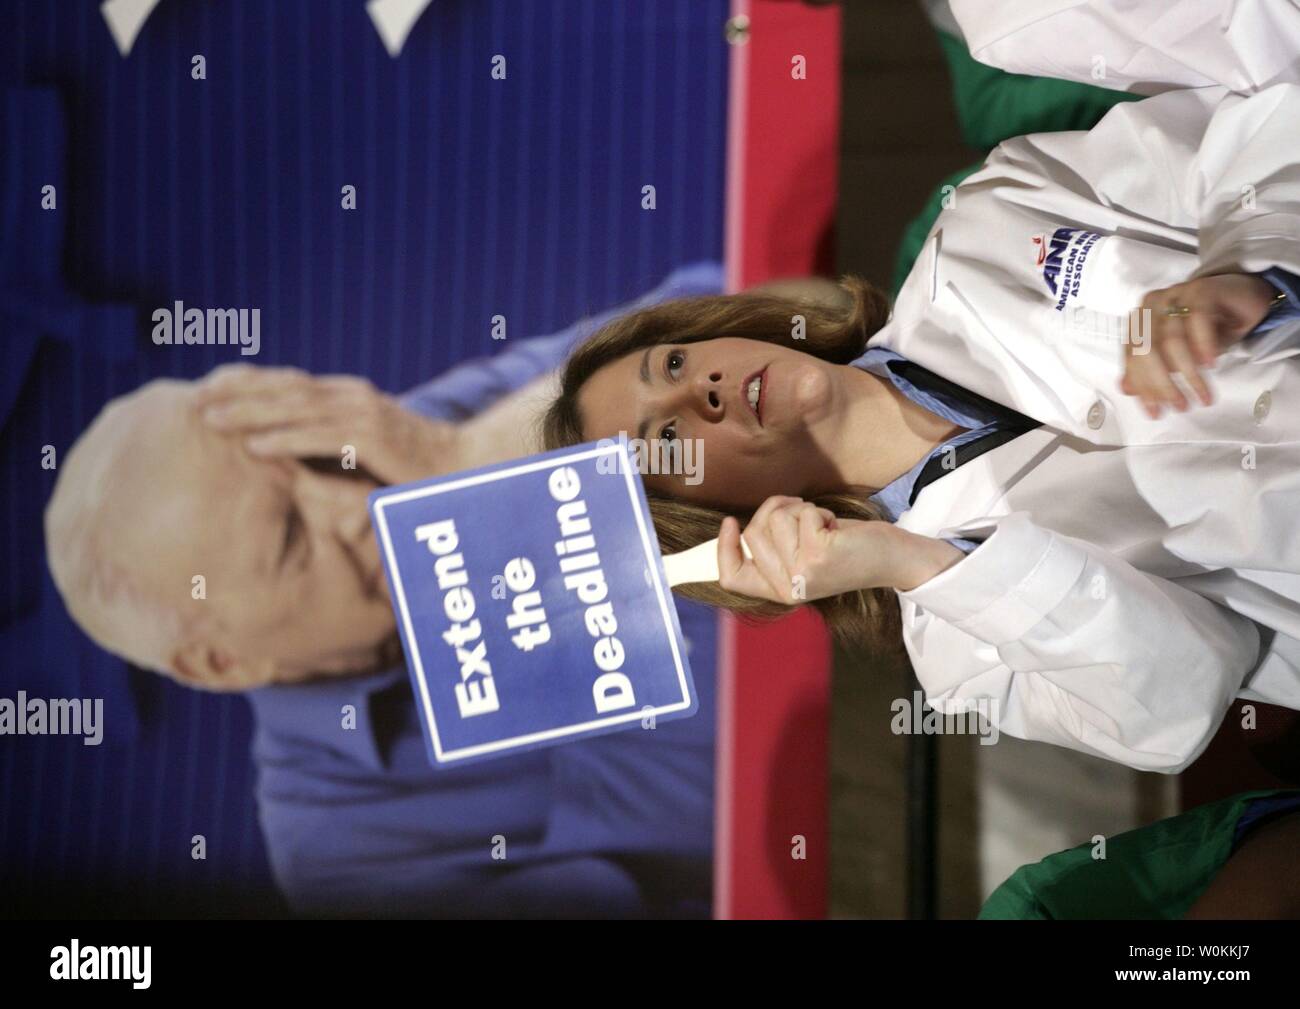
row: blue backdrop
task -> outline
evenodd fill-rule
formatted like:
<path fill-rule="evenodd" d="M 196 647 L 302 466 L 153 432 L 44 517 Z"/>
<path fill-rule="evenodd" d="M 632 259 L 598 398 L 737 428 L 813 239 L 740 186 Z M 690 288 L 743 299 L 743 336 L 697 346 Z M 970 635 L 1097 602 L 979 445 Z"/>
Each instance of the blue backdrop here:
<path fill-rule="evenodd" d="M 120 55 L 94 0 L 0 1 L 0 150 L 0 457 L 3 468 L 3 572 L 0 576 L 0 696 L 104 697 L 108 740 L 88 748 L 76 737 L 0 737 L 0 894 L 28 912 L 179 913 L 277 912 L 251 794 L 250 715 L 244 699 L 187 691 L 101 654 L 67 619 L 45 569 L 40 516 L 57 474 L 40 465 L 45 445 L 62 454 L 107 400 L 158 376 L 195 376 L 240 356 L 233 347 L 155 347 L 149 339 L 148 313 L 177 299 L 196 305 L 262 308 L 261 354 L 243 361 L 365 374 L 386 390 L 400 391 L 462 359 L 493 352 L 489 318 L 505 314 L 512 338 L 549 333 L 644 293 L 680 263 L 722 258 L 726 0 L 433 0 L 396 60 L 388 55 L 360 0 L 161 0 L 127 58 Z M 207 860 L 190 859 L 193 834 L 207 837 Z M 657 211 L 640 208 L 644 185 L 657 187 Z M 357 210 L 340 208 L 343 185 L 356 186 Z M 507 57 L 507 80 L 490 78 L 495 54 Z M 40 209 L 45 185 L 56 186 L 57 210 Z M 206 80 L 190 77 L 195 54 L 206 59 Z"/>

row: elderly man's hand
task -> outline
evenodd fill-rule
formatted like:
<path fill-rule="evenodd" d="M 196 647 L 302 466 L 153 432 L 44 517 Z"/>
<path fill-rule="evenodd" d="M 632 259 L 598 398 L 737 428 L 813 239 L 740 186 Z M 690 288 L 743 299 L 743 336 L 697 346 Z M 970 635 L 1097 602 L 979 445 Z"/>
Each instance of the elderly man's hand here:
<path fill-rule="evenodd" d="M 460 439 L 457 424 L 429 419 L 407 410 L 393 397 L 375 388 L 369 381 L 353 376 L 315 376 L 295 368 L 266 368 L 237 364 L 217 368 L 199 384 L 200 407 L 206 422 L 218 430 L 243 437 L 250 453 L 267 458 L 322 459 L 346 460 L 349 445 L 355 452 L 355 464 L 385 483 L 403 483 L 460 469 Z"/>
<path fill-rule="evenodd" d="M 1139 397 L 1149 416 L 1157 418 L 1166 404 L 1182 412 L 1189 406 L 1186 396 L 1172 378 L 1177 373 L 1203 404 L 1209 405 L 1213 397 L 1199 369 L 1211 367 L 1221 352 L 1244 338 L 1266 316 L 1277 295 L 1271 284 L 1259 277 L 1246 274 L 1222 274 L 1203 277 L 1146 294 L 1141 307 L 1151 312 L 1150 340 L 1130 341 L 1125 345 L 1125 371 L 1120 387 L 1123 393 Z"/>

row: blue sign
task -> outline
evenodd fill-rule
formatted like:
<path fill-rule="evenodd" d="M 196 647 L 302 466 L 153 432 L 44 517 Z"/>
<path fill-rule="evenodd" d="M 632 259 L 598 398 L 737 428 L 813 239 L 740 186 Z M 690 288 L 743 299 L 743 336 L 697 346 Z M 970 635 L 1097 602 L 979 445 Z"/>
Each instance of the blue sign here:
<path fill-rule="evenodd" d="M 697 699 L 681 632 L 640 477 L 627 443 L 606 440 L 374 492 L 368 500 L 433 765 L 457 764 L 695 714 Z"/>

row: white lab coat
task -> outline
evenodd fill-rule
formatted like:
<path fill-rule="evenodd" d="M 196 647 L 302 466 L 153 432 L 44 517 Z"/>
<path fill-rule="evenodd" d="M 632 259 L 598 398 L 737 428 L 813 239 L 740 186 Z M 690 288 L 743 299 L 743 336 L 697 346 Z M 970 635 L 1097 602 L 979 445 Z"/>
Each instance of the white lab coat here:
<path fill-rule="evenodd" d="M 1149 770 L 1177 773 L 1203 751 L 1235 695 L 1300 708 L 1300 322 L 1239 343 L 1207 373 L 1216 402 L 1152 419 L 1117 387 L 1123 372 L 1120 323 L 1146 292 L 1205 274 L 1279 267 L 1300 274 L 1300 86 L 1284 83 L 1247 98 L 1219 88 L 1178 91 L 1115 107 L 1092 131 L 1024 136 L 1003 144 L 955 192 L 955 205 L 943 211 L 899 295 L 892 318 L 872 340 L 959 384 L 1040 420 L 1043 425 L 929 483 L 898 524 L 923 535 L 988 537 L 970 556 L 912 591 L 899 592 L 906 646 L 931 703 L 945 712 L 979 699 L 995 701 L 1000 730 L 1023 738 L 1044 740 Z M 1074 240 L 1075 268 L 1063 253 L 1054 294 L 1049 288 L 1042 242 L 1063 226 L 1086 229 Z"/>
<path fill-rule="evenodd" d="M 1013 73 L 1057 77 L 1147 95 L 1188 87 L 1223 86 L 1245 94 L 1300 77 L 1300 4 L 1293 0 L 951 0 L 951 9 L 974 59 Z"/>

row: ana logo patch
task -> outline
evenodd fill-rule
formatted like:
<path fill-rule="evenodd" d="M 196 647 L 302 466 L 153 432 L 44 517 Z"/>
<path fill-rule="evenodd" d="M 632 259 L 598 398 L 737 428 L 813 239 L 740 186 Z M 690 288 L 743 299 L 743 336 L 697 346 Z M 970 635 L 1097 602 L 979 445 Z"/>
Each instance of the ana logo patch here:
<path fill-rule="evenodd" d="M 1083 276 L 1084 267 L 1089 254 L 1102 235 L 1079 228 L 1062 227 L 1056 229 L 1050 237 L 1040 234 L 1031 238 L 1036 251 L 1036 266 L 1041 269 L 1044 281 L 1050 293 L 1057 298 L 1055 309 L 1061 312 L 1069 298 L 1078 296 Z"/>

